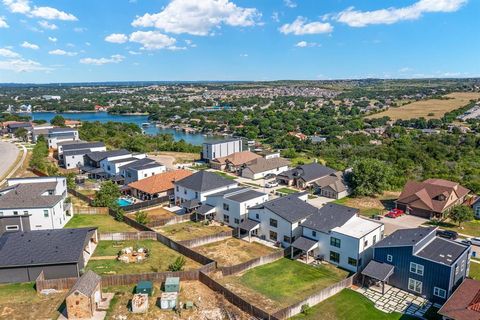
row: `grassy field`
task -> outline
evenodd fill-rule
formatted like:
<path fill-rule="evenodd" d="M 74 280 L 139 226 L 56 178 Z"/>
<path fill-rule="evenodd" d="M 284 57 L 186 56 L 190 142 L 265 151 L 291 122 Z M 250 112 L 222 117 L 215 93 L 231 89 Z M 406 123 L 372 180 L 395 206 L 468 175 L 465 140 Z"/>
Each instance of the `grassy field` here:
<path fill-rule="evenodd" d="M 87 214 L 83 215 L 82 214 L 78 214 L 73 216 L 71 220 L 67 224 L 64 228 L 70 228 L 93 227 L 98 227 L 98 232 L 128 232 L 137 231 L 137 230 L 122 222 L 116 221 L 112 216 L 108 215 L 91 215 Z"/>
<path fill-rule="evenodd" d="M 403 319 L 407 320 L 419 319 L 398 313 L 385 313 L 375 308 L 373 302 L 362 295 L 350 289 L 344 289 L 343 291 L 313 307 L 305 314 L 300 314 L 290 319 L 293 320 L 315 320 L 319 319 L 328 320 L 334 320 L 338 319 L 349 320 L 398 320 Z"/>
<path fill-rule="evenodd" d="M 286 195 L 291 194 L 297 193 L 300 191 L 292 189 L 288 188 L 283 187 L 285 188 L 280 188 L 275 191 L 277 192 L 282 193 L 284 194 L 288 194 Z"/>
<path fill-rule="evenodd" d="M 224 178 L 232 180 L 235 180 L 237 177 L 231 175 L 224 172 L 218 171 L 210 171 Z"/>
<path fill-rule="evenodd" d="M 221 281 L 226 281 L 227 286 L 245 297 L 251 301 L 260 301 L 261 305 L 265 303 L 263 307 L 272 310 L 288 306 L 302 299 L 347 277 L 350 273 L 331 265 L 323 265 L 315 267 L 307 265 L 303 263 L 284 258 L 271 263 L 250 270 L 239 276 L 226 277 Z"/>
<path fill-rule="evenodd" d="M 0 319 L 52 319 L 57 318 L 59 314 L 58 309 L 64 298 L 64 293 L 59 293 L 47 295 L 42 295 L 37 293 L 34 287 L 34 283 L 22 283 L 18 284 L 12 284 L 0 285 Z"/>
<path fill-rule="evenodd" d="M 476 99 L 480 99 L 480 93 L 466 92 L 457 92 L 444 96 L 451 99 L 442 100 L 436 99 L 432 99 L 417 101 L 404 105 L 400 107 L 392 108 L 383 112 L 377 113 L 366 118 L 380 118 L 386 116 L 390 117 L 393 120 L 403 119 L 403 120 L 423 117 L 427 119 L 433 119 L 431 118 L 439 119 L 446 113 L 462 107 L 468 104 L 470 100 Z"/>
<path fill-rule="evenodd" d="M 452 230 L 457 232 L 460 233 L 468 235 L 477 237 L 480 236 L 480 220 L 475 220 L 463 223 L 460 229 L 458 225 L 448 220 L 443 222 L 438 222 L 430 221 L 425 224 L 438 226 L 444 229 Z"/>
<path fill-rule="evenodd" d="M 390 209 L 394 207 L 393 201 L 398 198 L 400 192 L 385 192 L 385 193 L 376 197 L 347 197 L 334 201 L 334 203 L 340 204 L 351 207 L 356 208 L 360 210 L 360 214 L 369 217 L 373 215 L 377 215 L 385 213 Z"/>
<path fill-rule="evenodd" d="M 140 210 L 145 212 L 148 214 L 148 218 L 154 220 L 158 220 L 171 218 L 175 216 L 175 214 L 169 211 L 164 208 L 159 206 L 151 209 Z M 134 219 L 135 219 L 135 213 L 137 212 L 133 212 L 128 215 Z"/>
<path fill-rule="evenodd" d="M 196 251 L 212 259 L 217 261 L 219 266 L 230 266 L 242 263 L 271 253 L 275 251 L 275 249 L 271 248 L 255 242 L 250 243 L 236 238 L 231 238 L 226 240 L 212 243 L 195 248 Z"/>
<path fill-rule="evenodd" d="M 137 273 L 158 272 L 167 271 L 169 266 L 180 254 L 164 245 L 154 240 L 139 240 L 137 241 L 100 241 L 91 259 L 88 263 L 86 269 L 94 271 L 99 274 L 122 274 Z M 131 247 L 136 248 L 141 247 L 149 249 L 150 256 L 145 261 L 138 263 L 124 263 L 116 260 L 117 253 L 124 247 Z M 201 265 L 186 257 L 186 263 L 184 270 L 197 268 Z"/>
<path fill-rule="evenodd" d="M 231 230 L 232 229 L 226 226 L 216 225 L 206 225 L 202 222 L 198 222 L 188 221 L 189 222 L 180 223 L 161 227 L 156 230 L 165 235 L 173 239 L 178 241 L 183 240 L 188 240 L 211 235 L 216 234 L 222 232 Z"/>
<path fill-rule="evenodd" d="M 478 280 L 480 281 L 480 263 L 474 262 L 472 260 L 470 264 L 469 277 L 473 279 Z"/>

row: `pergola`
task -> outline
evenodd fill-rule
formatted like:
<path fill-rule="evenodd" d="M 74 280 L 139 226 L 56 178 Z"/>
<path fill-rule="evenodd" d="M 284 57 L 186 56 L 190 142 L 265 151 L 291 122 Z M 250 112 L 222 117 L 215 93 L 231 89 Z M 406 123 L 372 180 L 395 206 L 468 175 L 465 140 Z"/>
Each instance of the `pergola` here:
<path fill-rule="evenodd" d="M 294 249 L 296 249 L 301 250 L 303 254 L 304 252 L 306 255 L 306 261 L 307 265 L 309 262 L 309 258 L 310 252 L 319 247 L 318 242 L 318 241 L 306 238 L 307 237 L 299 237 L 292 243 L 291 248 L 291 259 L 295 258 L 294 257 Z"/>
<path fill-rule="evenodd" d="M 382 283 L 382 295 L 384 294 L 385 288 L 385 283 L 387 283 L 389 278 L 394 272 L 394 266 L 386 263 L 378 262 L 372 259 L 363 270 L 361 273 L 362 275 L 362 287 L 365 281 L 365 277 L 373 279 Z"/>

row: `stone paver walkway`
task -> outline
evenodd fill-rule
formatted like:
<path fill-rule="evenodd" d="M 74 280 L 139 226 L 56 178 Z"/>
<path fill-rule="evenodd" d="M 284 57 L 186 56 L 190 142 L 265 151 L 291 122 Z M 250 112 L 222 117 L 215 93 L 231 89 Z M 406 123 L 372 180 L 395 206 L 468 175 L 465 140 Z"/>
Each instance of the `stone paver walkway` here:
<path fill-rule="evenodd" d="M 357 291 L 369 299 L 374 302 L 376 308 L 387 313 L 396 312 L 416 316 L 422 318 L 425 313 L 433 304 L 427 300 L 397 288 L 388 286 L 384 295 L 377 291 L 365 287 L 356 289 Z"/>

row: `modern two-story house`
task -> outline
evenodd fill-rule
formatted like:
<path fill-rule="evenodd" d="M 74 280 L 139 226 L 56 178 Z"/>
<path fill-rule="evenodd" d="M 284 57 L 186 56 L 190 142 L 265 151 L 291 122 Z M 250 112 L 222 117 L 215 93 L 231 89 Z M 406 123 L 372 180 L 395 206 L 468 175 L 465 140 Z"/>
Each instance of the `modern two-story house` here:
<path fill-rule="evenodd" d="M 49 149 L 50 148 L 57 149 L 58 145 L 57 144 L 61 142 L 79 140 L 79 134 L 77 129 L 69 128 L 53 128 L 48 130 L 47 139 Z"/>

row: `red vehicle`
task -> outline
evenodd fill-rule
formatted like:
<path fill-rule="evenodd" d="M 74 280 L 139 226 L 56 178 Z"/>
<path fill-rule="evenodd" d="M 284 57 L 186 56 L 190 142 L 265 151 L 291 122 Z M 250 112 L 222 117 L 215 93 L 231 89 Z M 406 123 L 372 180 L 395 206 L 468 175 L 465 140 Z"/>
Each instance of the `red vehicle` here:
<path fill-rule="evenodd" d="M 396 218 L 402 216 L 404 213 L 404 211 L 400 209 L 395 208 L 395 209 L 390 210 L 386 215 L 386 217 L 392 218 Z"/>

